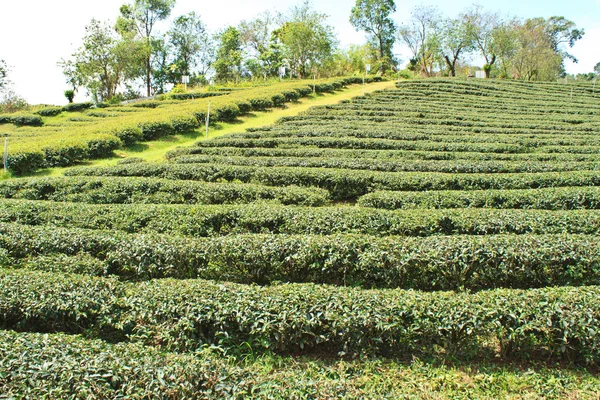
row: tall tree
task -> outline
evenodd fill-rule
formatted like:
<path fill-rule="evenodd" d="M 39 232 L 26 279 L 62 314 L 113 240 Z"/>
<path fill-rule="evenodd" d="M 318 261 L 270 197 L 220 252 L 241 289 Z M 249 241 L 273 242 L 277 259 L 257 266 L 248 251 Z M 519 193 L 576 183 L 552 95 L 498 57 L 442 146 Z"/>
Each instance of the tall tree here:
<path fill-rule="evenodd" d="M 428 76 L 431 75 L 436 51 L 439 50 L 439 41 L 438 31 L 440 23 L 440 16 L 437 8 L 430 6 L 417 6 L 411 13 L 411 18 L 408 24 L 404 24 L 400 26 L 398 32 L 400 37 L 409 47 L 413 53 L 413 58 L 410 63 L 415 67 L 419 69 L 421 73 Z"/>
<path fill-rule="evenodd" d="M 486 62 L 484 68 L 487 78 L 489 78 L 491 70 L 497 59 L 496 45 L 495 40 L 495 32 L 501 24 L 500 16 L 496 13 L 486 11 L 479 5 L 469 9 L 465 15 L 467 23 L 474 42 Z"/>
<path fill-rule="evenodd" d="M 0 60 L 0 90 L 4 87 L 5 87 L 8 82 L 8 67 L 5 61 L 1 59 Z"/>
<path fill-rule="evenodd" d="M 310 69 L 321 64 L 334 52 L 337 45 L 333 29 L 332 27 L 326 24 L 327 16 L 313 10 L 310 2 L 306 1 L 301 5 L 293 8 L 289 17 L 290 18 L 282 17 L 283 23 L 281 27 L 274 33 L 284 47 L 284 54 L 295 74 L 302 78 L 306 77 Z"/>
<path fill-rule="evenodd" d="M 219 35 L 219 44 L 216 55 L 216 60 L 213 66 L 216 73 L 215 79 L 218 81 L 227 81 L 236 80 L 241 77 L 242 55 L 241 39 L 239 31 L 234 27 L 229 27 Z"/>
<path fill-rule="evenodd" d="M 584 36 L 585 31 L 576 27 L 575 23 L 561 16 L 553 16 L 544 21 L 544 30 L 549 37 L 551 42 L 551 46 L 554 52 L 561 55 L 563 57 L 571 60 L 576 63 L 579 61 L 571 54 L 561 49 L 561 45 L 566 45 L 571 49 L 575 44 L 579 40 Z"/>
<path fill-rule="evenodd" d="M 356 29 L 365 31 L 369 36 L 370 42 L 372 42 L 378 50 L 378 60 L 380 64 L 380 69 L 383 74 L 392 62 L 392 50 L 395 40 L 395 35 L 396 27 L 389 15 L 397 10 L 394 0 L 356 0 L 356 3 L 351 12 L 350 22 Z"/>
<path fill-rule="evenodd" d="M 562 66 L 562 59 L 561 55 L 555 52 L 551 37 L 547 32 L 543 20 L 535 19 L 529 19 L 522 24 L 517 28 L 519 46 L 513 62 L 515 69 L 517 78 L 527 80 L 554 80 L 561 74 Z"/>
<path fill-rule="evenodd" d="M 152 36 L 156 23 L 169 17 L 171 11 L 175 4 L 175 0 L 134 0 L 133 5 L 127 4 L 123 5 L 120 9 L 121 16 L 117 22 L 117 26 L 122 30 L 135 29 L 140 37 L 144 39 L 149 50 L 145 60 L 145 79 L 147 90 L 147 95 L 150 96 L 152 91 Z"/>
<path fill-rule="evenodd" d="M 110 100 L 117 92 L 120 85 L 141 75 L 143 70 L 143 65 L 142 61 L 146 54 L 144 43 L 138 41 L 127 35 L 118 37 L 112 27 L 93 19 L 87 27 L 82 46 L 73 54 L 74 60 L 67 61 L 63 60 L 58 64 L 62 66 L 68 83 L 75 87 L 85 87 L 90 95 L 97 101 Z"/>
<path fill-rule="evenodd" d="M 471 51 L 474 49 L 474 44 L 469 30 L 469 26 L 466 21 L 464 15 L 454 19 L 448 19 L 443 22 L 441 38 L 441 51 L 445 62 L 449 70 L 449 75 L 454 77 L 456 74 L 456 66 L 457 62 L 462 55 Z"/>
<path fill-rule="evenodd" d="M 273 36 L 273 31 L 277 29 L 276 22 L 276 18 L 268 11 L 261 14 L 252 20 L 241 22 L 238 28 L 246 57 L 246 65 L 253 76 L 276 76 L 282 61 L 282 51 L 281 46 L 277 38 Z"/>
<path fill-rule="evenodd" d="M 200 75 L 205 75 L 210 67 L 212 60 L 212 44 L 204 24 L 198 15 L 194 11 L 185 15 L 176 18 L 171 29 L 167 34 L 169 42 L 174 53 L 174 58 L 173 63 L 176 67 L 176 73 L 178 77 L 185 74 L 193 74 L 198 66 Z"/>

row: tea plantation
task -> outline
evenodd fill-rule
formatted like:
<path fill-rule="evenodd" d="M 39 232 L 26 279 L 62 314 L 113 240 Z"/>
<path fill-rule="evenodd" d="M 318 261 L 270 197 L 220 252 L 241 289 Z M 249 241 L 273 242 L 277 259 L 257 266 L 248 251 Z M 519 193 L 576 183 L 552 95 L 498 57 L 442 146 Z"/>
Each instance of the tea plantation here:
<path fill-rule="evenodd" d="M 599 398 L 600 350 L 600 92 L 591 85 L 482 80 L 434 79 L 398 82 L 395 89 L 376 92 L 334 105 L 320 106 L 273 125 L 205 141 L 170 152 L 164 163 L 131 162 L 112 167 L 73 168 L 64 177 L 14 179 L 0 182 L 0 392 L 11 398 L 470 398 Z"/>

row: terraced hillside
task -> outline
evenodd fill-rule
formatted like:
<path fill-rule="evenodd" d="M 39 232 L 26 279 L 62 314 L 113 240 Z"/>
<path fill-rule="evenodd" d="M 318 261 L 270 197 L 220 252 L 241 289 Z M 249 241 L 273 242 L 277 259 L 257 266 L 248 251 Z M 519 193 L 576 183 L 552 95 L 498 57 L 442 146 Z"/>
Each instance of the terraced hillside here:
<path fill-rule="evenodd" d="M 297 80 L 247 87 L 219 87 L 212 91 L 202 90 L 158 96 L 156 100 L 140 101 L 123 105 L 80 103 L 69 104 L 63 107 L 37 106 L 27 113 L 0 114 L 0 137 L 6 137 L 9 143 L 8 160 L 9 169 L 16 174 L 30 173 L 42 168 L 63 167 L 87 160 L 111 157 L 116 149 L 175 135 L 189 135 L 205 126 L 210 103 L 210 122 L 234 122 L 239 117 L 250 113 L 284 106 L 286 102 L 291 102 L 314 93 L 331 93 L 348 85 L 362 83 L 362 79 L 357 77 L 310 80 Z M 369 77 L 367 83 L 381 79 Z"/>
<path fill-rule="evenodd" d="M 286 118 L 275 125 L 207 141 L 171 152 L 166 162 L 154 164 L 136 162 L 115 167 L 73 169 L 65 177 L 1 181 L 0 187 L 0 372 L 0 389 L 10 395 L 106 397 L 121 395 L 133 397 L 378 398 L 598 398 L 600 386 L 596 373 L 600 360 L 600 97 L 592 86 L 494 81 L 429 80 L 401 82 L 396 89 L 378 92 L 336 105 L 317 107 L 300 116 Z"/>

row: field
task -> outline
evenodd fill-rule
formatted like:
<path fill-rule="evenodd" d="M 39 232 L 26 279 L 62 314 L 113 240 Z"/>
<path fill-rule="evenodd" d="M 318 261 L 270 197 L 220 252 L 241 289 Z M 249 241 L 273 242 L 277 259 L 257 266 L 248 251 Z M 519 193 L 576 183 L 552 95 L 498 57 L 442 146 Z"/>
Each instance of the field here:
<path fill-rule="evenodd" d="M 9 168 L 17 175 L 30 173 L 43 168 L 70 166 L 85 160 L 110 157 L 116 149 L 173 135 L 192 134 L 205 124 L 209 106 L 211 103 L 210 122 L 231 122 L 248 113 L 280 107 L 313 93 L 329 93 L 351 84 L 362 82 L 361 78 L 331 79 L 288 81 L 251 87 L 216 87 L 211 92 L 205 89 L 186 93 L 163 95 L 154 100 L 139 101 L 124 105 L 81 103 L 69 104 L 63 107 L 47 106 L 35 106 L 30 112 L 0 115 L 0 137 L 9 138 Z M 367 82 L 373 82 L 376 78 L 368 77 Z"/>
<path fill-rule="evenodd" d="M 600 181 L 600 95 L 592 85 L 434 79 L 399 82 L 396 87 L 282 118 L 278 123 L 208 140 L 171 151 L 161 163 L 126 158 L 120 165 L 73 168 L 60 177 L 13 179 L 0 181 L 0 391 L 14 397 L 143 398 L 515 398 L 597 399 L 600 394 Z"/>

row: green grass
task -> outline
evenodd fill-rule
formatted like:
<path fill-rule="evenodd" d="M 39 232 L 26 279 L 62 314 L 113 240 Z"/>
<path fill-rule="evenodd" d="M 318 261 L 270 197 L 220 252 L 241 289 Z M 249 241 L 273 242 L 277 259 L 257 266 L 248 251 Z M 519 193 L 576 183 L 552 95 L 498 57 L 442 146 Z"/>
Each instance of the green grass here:
<path fill-rule="evenodd" d="M 283 108 L 261 112 L 255 112 L 244 116 L 234 123 L 219 123 L 212 125 L 209 130 L 209 138 L 217 137 L 244 131 L 248 128 L 254 128 L 273 124 L 282 117 L 294 116 L 312 107 L 337 103 L 363 94 L 363 85 L 352 85 L 333 94 L 323 94 L 311 95 L 294 103 L 289 103 Z M 150 162 L 163 162 L 165 154 L 178 147 L 190 146 L 199 141 L 205 139 L 205 130 L 201 128 L 190 134 L 168 136 L 155 141 L 139 143 L 124 149 L 117 150 L 114 157 L 90 161 L 78 164 L 95 167 L 114 166 L 122 159 L 132 157 L 141 158 Z M 35 176 L 63 176 L 64 172 L 74 167 L 67 167 L 63 168 L 50 168 L 41 170 L 22 177 Z M 395 82 L 381 82 L 367 85 L 364 89 L 366 93 L 393 87 Z M 66 118 L 63 116 L 58 116 L 54 118 Z"/>

